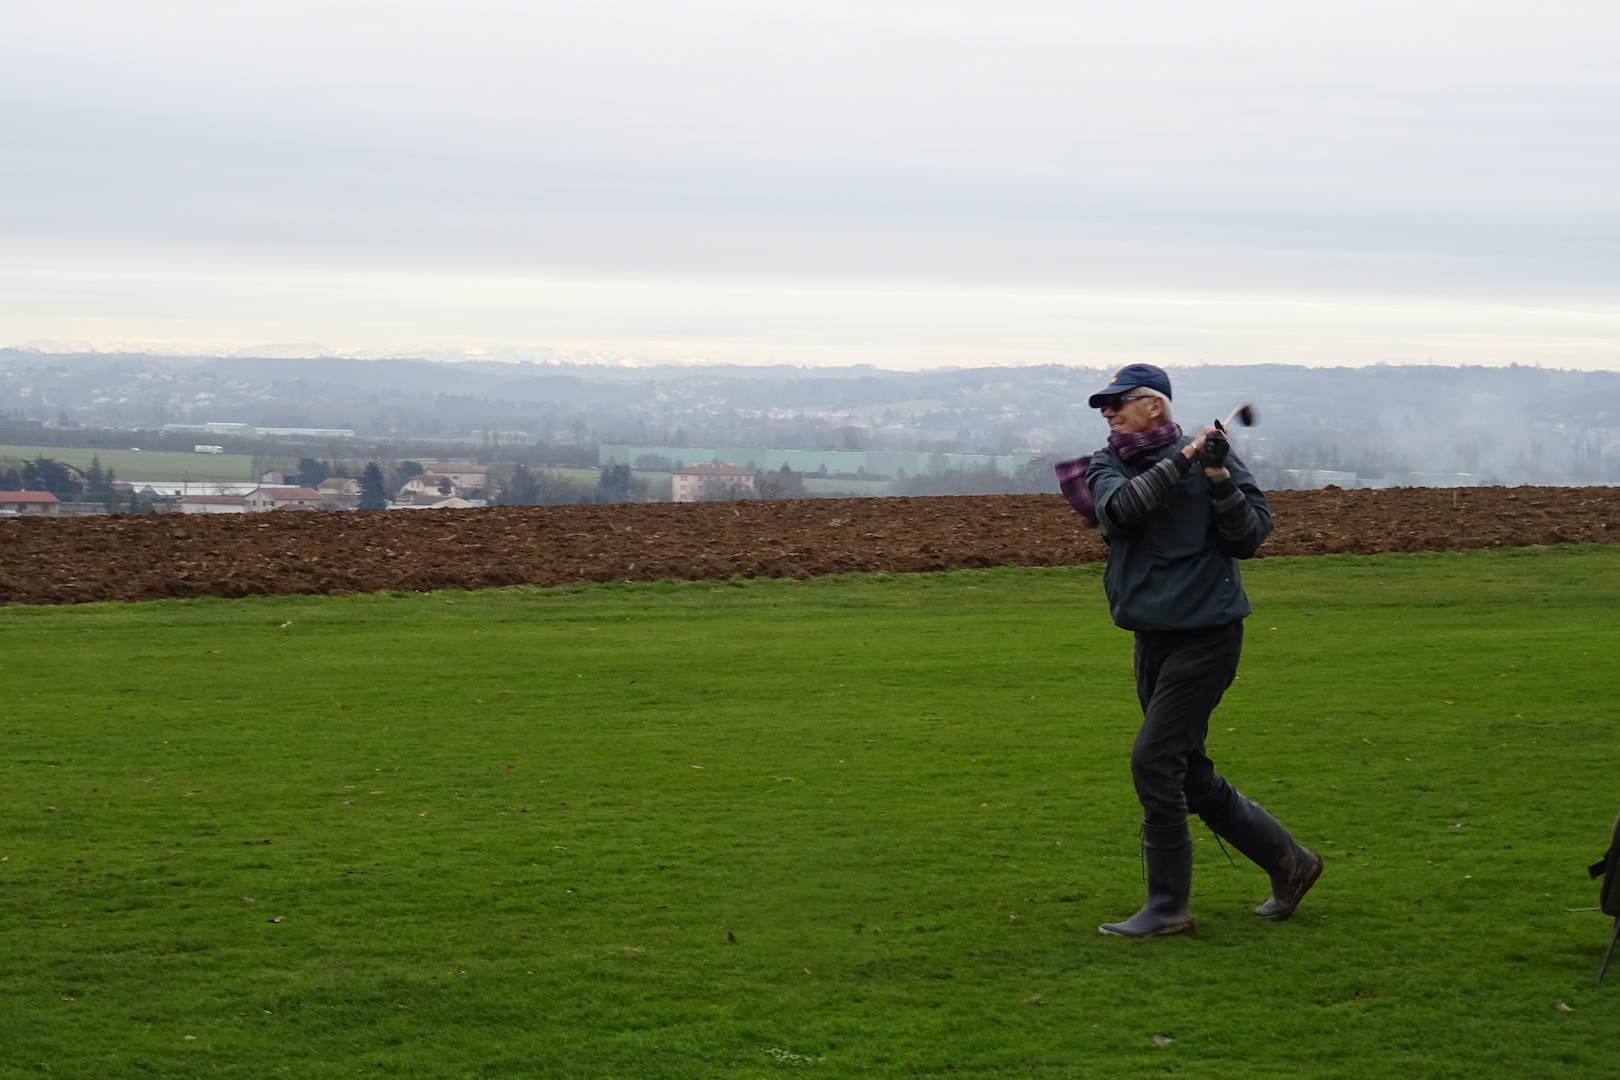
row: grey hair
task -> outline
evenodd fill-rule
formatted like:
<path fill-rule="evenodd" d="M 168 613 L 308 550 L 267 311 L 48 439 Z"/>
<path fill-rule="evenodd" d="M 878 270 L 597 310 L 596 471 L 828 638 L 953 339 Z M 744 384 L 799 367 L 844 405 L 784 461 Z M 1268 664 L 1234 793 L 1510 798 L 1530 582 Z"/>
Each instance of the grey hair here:
<path fill-rule="evenodd" d="M 1157 398 L 1161 401 L 1162 408 L 1161 417 L 1162 421 L 1167 424 L 1173 422 L 1172 404 L 1169 398 L 1162 393 L 1149 387 L 1138 386 L 1131 393 L 1145 393 Z"/>

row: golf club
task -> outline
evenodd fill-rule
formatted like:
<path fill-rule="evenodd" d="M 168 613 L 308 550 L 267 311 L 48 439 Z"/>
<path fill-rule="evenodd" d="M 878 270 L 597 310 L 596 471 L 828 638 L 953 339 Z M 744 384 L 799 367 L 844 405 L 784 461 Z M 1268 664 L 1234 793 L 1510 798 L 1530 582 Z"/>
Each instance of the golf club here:
<path fill-rule="evenodd" d="M 1258 421 L 1258 412 L 1252 403 L 1242 403 L 1235 408 L 1222 426 L 1223 430 L 1230 429 L 1234 422 L 1246 427 L 1254 426 Z"/>

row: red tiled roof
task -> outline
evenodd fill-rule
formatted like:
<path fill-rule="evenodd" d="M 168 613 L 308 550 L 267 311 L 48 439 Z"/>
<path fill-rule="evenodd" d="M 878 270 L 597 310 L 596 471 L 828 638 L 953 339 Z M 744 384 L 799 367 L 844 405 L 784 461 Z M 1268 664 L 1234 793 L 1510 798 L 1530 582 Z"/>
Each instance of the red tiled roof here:
<path fill-rule="evenodd" d="M 58 499 L 54 494 L 47 492 L 39 492 L 23 491 L 21 492 L 0 492 L 0 504 L 11 503 L 59 503 Z"/>

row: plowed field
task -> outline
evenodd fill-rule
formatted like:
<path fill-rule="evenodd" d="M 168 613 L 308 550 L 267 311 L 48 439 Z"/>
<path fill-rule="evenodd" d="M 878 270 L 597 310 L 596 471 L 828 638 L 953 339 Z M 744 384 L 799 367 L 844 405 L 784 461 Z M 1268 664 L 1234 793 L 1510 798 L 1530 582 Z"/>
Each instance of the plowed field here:
<path fill-rule="evenodd" d="M 985 496 L 501 508 L 479 510 L 5 519 L 0 522 L 0 603 L 46 604 L 179 597 L 442 589 L 615 580 L 722 579 L 736 575 L 801 577 L 857 571 L 923 571 L 1008 565 L 1049 566 L 1099 561 L 1105 546 L 1057 496 Z M 1400 552 L 1620 541 L 1620 488 L 1510 488 L 1283 491 L 1269 495 L 1277 524 L 1261 555 Z"/>

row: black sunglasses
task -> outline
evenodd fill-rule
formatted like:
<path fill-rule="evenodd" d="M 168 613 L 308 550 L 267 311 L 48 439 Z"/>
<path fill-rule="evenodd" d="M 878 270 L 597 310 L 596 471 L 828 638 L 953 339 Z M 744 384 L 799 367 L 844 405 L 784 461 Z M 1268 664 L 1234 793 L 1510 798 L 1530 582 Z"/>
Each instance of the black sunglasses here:
<path fill-rule="evenodd" d="M 1104 397 L 1099 408 L 1117 412 L 1121 410 L 1126 402 L 1152 398 L 1157 395 L 1145 394 L 1127 395 L 1119 394 Z"/>

